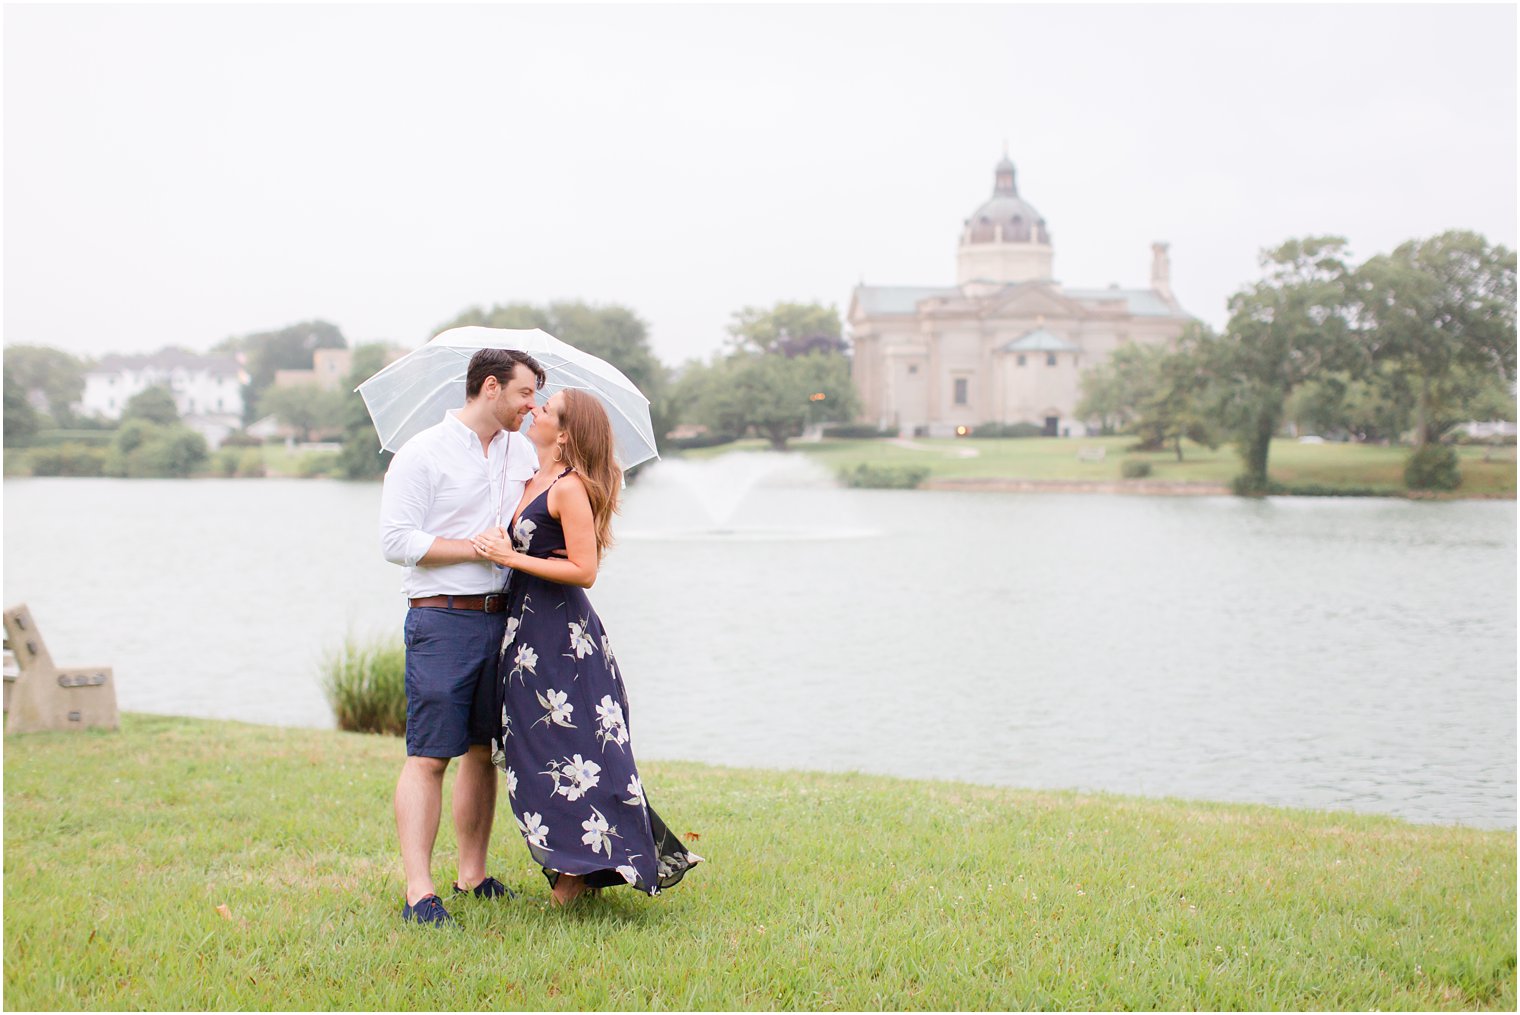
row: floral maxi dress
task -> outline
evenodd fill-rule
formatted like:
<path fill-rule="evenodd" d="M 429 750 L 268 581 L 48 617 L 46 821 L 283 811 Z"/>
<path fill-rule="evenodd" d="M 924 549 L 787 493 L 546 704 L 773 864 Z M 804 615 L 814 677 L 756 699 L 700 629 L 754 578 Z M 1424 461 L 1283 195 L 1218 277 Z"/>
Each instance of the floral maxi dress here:
<path fill-rule="evenodd" d="M 510 808 L 532 855 L 553 886 L 560 873 L 584 876 L 589 888 L 628 884 L 652 896 L 675 884 L 702 858 L 686 850 L 647 803 L 630 745 L 627 698 L 611 645 L 584 589 L 514 571 L 508 588 L 509 606 L 497 683 L 502 729 L 491 745 L 494 763 L 504 772 Z M 550 558 L 566 546 L 561 524 L 549 514 L 547 488 L 524 509 L 511 530 L 516 550 L 537 558 Z"/>

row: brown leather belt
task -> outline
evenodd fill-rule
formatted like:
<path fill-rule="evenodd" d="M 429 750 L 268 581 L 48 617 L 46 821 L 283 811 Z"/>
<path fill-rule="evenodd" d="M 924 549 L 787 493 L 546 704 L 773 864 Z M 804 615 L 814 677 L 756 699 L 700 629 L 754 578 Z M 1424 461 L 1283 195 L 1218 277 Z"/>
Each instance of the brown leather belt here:
<path fill-rule="evenodd" d="M 505 593 L 496 594 L 455 596 L 443 595 L 409 599 L 411 608 L 445 608 L 499 613 L 507 610 L 507 597 Z"/>

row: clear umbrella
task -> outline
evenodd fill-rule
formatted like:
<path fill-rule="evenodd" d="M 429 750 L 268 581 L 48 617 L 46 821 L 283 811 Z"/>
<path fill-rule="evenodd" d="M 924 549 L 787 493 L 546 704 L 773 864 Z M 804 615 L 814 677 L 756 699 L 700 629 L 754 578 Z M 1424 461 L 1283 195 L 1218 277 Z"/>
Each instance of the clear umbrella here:
<path fill-rule="evenodd" d="M 358 386 L 384 449 L 396 452 L 414 435 L 442 420 L 446 412 L 464 406 L 467 364 L 475 352 L 483 348 L 512 349 L 528 353 L 544 367 L 547 379 L 540 397 L 545 400 L 559 390 L 570 388 L 587 391 L 601 401 L 611 419 L 617 462 L 624 471 L 657 456 L 648 400 L 619 369 L 538 329 L 518 330 L 468 326 L 445 330 L 423 346 L 394 361 Z"/>

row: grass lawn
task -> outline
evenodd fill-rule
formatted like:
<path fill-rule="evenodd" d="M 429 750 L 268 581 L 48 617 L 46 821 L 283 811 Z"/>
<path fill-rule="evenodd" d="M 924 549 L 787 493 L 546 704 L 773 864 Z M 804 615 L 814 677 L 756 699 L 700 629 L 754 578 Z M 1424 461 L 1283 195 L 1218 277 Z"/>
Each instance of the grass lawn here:
<path fill-rule="evenodd" d="M 884 440 L 823 440 L 815 443 L 793 442 L 789 448 L 811 455 L 830 468 L 850 467 L 860 463 L 926 466 L 932 479 L 1005 479 L 1122 483 L 1120 464 L 1127 457 L 1151 462 L 1151 481 L 1179 481 L 1227 485 L 1241 470 L 1240 458 L 1229 444 L 1213 450 L 1184 441 L 1184 461 L 1178 462 L 1173 452 L 1135 453 L 1125 450 L 1135 442 L 1130 436 L 1077 439 L 914 439 L 912 449 Z M 1288 484 L 1372 488 L 1392 494 L 1404 494 L 1402 474 L 1408 448 L 1331 443 L 1308 445 L 1282 438 L 1273 442 L 1268 469 L 1273 479 Z M 1453 496 L 1516 496 L 1516 448 L 1492 448 L 1486 461 L 1483 447 L 1460 447 L 1463 486 Z M 749 440 L 723 446 L 690 451 L 685 455 L 707 457 L 733 450 L 762 450 L 766 442 Z M 1077 456 L 1079 449 L 1104 448 L 1103 461 L 1080 461 Z"/>
<path fill-rule="evenodd" d="M 281 443 L 271 442 L 260 446 L 267 475 L 279 477 L 303 477 L 318 472 L 325 473 L 336 465 L 338 452 L 288 449 Z"/>
<path fill-rule="evenodd" d="M 458 902 L 458 931 L 403 926 L 390 799 L 403 748 L 396 738 L 127 715 L 121 732 L 6 736 L 4 765 L 4 984 L 7 1009 L 1019 1009 L 1515 1009 L 1515 833 L 1411 825 L 1388 819 L 1239 806 L 1009 790 L 860 776 L 737 770 L 666 761 L 643 766 L 656 805 L 709 861 L 657 900 L 618 890 L 567 913 L 547 909 L 547 892 L 503 806 L 490 869 L 523 894 L 513 903 Z M 435 872 L 444 885 L 451 876 L 453 844 L 446 817 Z"/>

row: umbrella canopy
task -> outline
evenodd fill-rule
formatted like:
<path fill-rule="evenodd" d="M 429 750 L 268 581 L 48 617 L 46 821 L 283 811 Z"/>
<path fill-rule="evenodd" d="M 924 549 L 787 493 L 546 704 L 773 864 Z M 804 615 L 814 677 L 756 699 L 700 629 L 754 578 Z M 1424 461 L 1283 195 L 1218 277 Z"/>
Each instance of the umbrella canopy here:
<path fill-rule="evenodd" d="M 540 395 L 540 404 L 559 390 L 573 388 L 593 394 L 606 409 L 612 424 L 615 458 L 624 471 L 657 456 L 648 400 L 619 369 L 538 329 L 520 330 L 467 326 L 444 331 L 423 346 L 393 362 L 357 386 L 375 425 L 383 449 L 397 451 L 414 435 L 442 420 L 446 412 L 464 406 L 467 365 L 475 352 L 485 348 L 520 350 L 529 354 L 543 366 L 548 377 Z"/>

